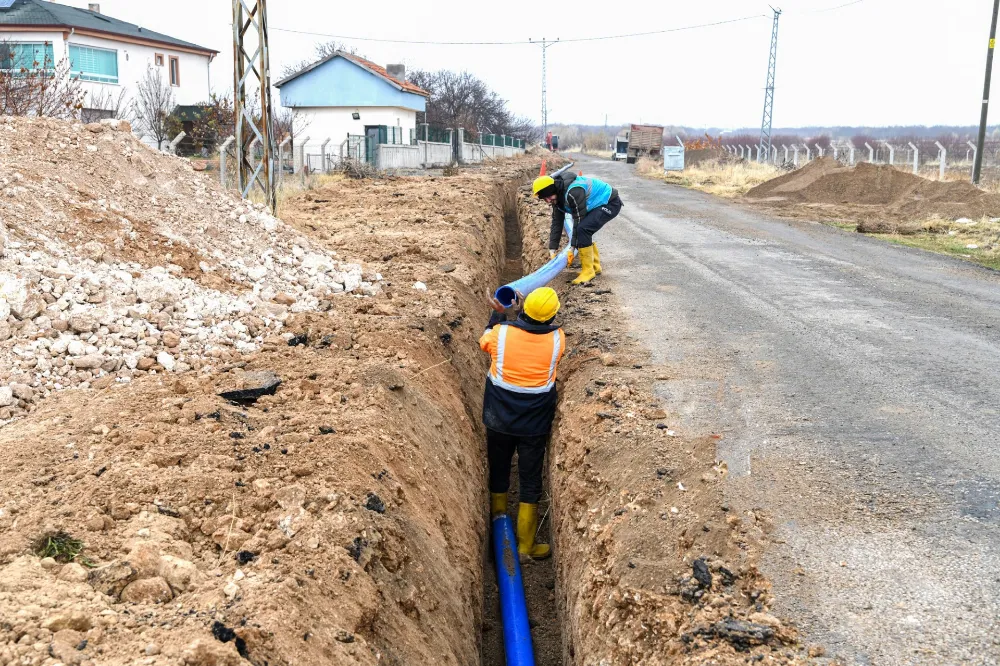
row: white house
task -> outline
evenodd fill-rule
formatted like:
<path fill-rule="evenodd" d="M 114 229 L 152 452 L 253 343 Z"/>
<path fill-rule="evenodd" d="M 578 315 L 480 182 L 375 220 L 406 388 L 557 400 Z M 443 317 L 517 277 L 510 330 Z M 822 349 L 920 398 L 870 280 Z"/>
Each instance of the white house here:
<path fill-rule="evenodd" d="M 376 138 L 368 142 L 369 148 L 379 142 L 410 144 L 411 133 L 416 129 L 416 113 L 425 111 L 429 93 L 405 80 L 405 71 L 402 65 L 389 65 L 387 69 L 354 54 L 338 52 L 276 83 L 283 107 L 296 111 L 293 132 L 298 142 L 308 134 L 310 147 L 330 139 L 328 155 L 337 155 L 349 135 Z"/>
<path fill-rule="evenodd" d="M 72 76 L 80 80 L 85 93 L 83 119 L 91 120 L 107 116 L 106 106 L 100 103 L 112 98 L 117 99 L 123 90 L 130 100 L 149 67 L 160 68 L 164 80 L 170 83 L 177 105 L 189 105 L 208 101 L 211 89 L 209 65 L 219 52 L 104 15 L 98 3 L 91 3 L 89 11 L 44 0 L 0 0 L 0 40 L 6 47 L 0 50 L 0 69 L 18 69 L 36 62 L 49 67 L 68 58 Z"/>

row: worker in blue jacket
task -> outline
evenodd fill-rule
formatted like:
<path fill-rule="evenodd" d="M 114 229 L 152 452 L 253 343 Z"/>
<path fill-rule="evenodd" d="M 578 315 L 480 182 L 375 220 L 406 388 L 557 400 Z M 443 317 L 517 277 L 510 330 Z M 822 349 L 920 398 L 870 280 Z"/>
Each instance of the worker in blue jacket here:
<path fill-rule="evenodd" d="M 593 237 L 604 225 L 618 215 L 623 205 L 617 190 L 610 185 L 596 178 L 579 176 L 567 172 L 554 177 L 541 175 L 533 182 L 533 194 L 553 206 L 553 210 L 549 241 L 550 256 L 554 257 L 557 252 L 563 229 L 565 216 L 568 212 L 572 216 L 573 230 L 570 249 L 567 254 L 567 267 L 572 264 L 574 249 L 580 254 L 582 270 L 572 284 L 585 284 L 602 272 L 599 253 Z"/>

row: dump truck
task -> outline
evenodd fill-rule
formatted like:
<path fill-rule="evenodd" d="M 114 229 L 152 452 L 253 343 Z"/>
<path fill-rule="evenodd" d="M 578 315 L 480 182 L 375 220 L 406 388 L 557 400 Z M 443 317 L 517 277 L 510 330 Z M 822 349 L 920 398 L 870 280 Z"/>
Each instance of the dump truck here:
<path fill-rule="evenodd" d="M 546 139 L 545 143 L 547 148 L 551 151 L 558 151 L 558 142 L 559 138 L 558 135 L 553 135 L 552 132 L 547 132 Z"/>
<path fill-rule="evenodd" d="M 655 125 L 643 125 L 631 124 L 628 133 L 628 141 L 626 162 L 630 164 L 636 162 L 638 158 L 643 156 L 654 157 L 659 157 L 662 151 L 664 127 Z"/>

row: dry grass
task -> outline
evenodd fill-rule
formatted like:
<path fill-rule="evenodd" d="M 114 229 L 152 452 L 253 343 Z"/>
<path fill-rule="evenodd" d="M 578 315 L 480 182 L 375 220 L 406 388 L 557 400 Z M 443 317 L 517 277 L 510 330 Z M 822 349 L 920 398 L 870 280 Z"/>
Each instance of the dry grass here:
<path fill-rule="evenodd" d="M 661 161 L 644 158 L 637 163 L 637 170 L 641 175 L 727 198 L 734 198 L 742 195 L 758 185 L 782 174 L 782 170 L 771 165 L 752 162 L 726 162 L 714 160 L 703 162 L 697 166 L 685 168 L 683 172 L 664 172 Z"/>
<path fill-rule="evenodd" d="M 870 234 L 897 243 L 959 257 L 1000 271 L 1000 218 L 991 218 L 985 217 L 978 220 L 956 221 L 933 218 L 919 222 L 909 222 L 863 221 L 857 225 L 857 231 Z"/>

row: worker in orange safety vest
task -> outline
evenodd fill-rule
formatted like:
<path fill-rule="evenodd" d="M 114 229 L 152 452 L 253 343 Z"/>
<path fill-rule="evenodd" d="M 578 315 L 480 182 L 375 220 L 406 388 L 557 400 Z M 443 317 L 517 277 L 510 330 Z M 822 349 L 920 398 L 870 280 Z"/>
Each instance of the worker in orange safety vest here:
<path fill-rule="evenodd" d="M 538 503 L 541 497 L 544 456 L 557 406 L 556 376 L 559 362 L 566 348 L 564 331 L 552 323 L 560 307 L 558 296 L 552 288 L 544 287 L 532 291 L 525 299 L 519 294 L 511 308 L 517 312 L 516 319 L 508 321 L 504 308 L 495 298 L 490 301 L 494 310 L 480 343 L 481 349 L 490 355 L 492 360 L 485 386 L 482 421 L 486 427 L 492 516 L 506 513 L 512 457 L 517 452 L 519 476 L 519 506 L 517 520 L 518 551 L 521 560 L 544 559 L 550 555 L 550 545 L 534 542 L 538 524 Z"/>

